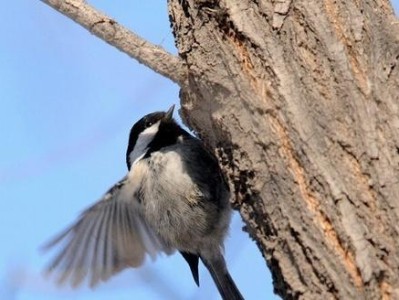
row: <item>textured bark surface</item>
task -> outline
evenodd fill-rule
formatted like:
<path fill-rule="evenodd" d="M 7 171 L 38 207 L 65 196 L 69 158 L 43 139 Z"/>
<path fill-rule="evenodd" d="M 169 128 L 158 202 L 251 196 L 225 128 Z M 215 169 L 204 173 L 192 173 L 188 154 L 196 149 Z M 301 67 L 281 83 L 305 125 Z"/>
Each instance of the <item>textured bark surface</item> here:
<path fill-rule="evenodd" d="M 246 223 L 248 231 L 258 244 L 273 274 L 275 291 L 285 299 L 399 299 L 399 25 L 387 0 L 168 0 L 169 13 L 180 56 L 188 66 L 189 82 L 181 91 L 183 118 L 217 153 L 229 178 L 235 197 L 234 201 Z"/>

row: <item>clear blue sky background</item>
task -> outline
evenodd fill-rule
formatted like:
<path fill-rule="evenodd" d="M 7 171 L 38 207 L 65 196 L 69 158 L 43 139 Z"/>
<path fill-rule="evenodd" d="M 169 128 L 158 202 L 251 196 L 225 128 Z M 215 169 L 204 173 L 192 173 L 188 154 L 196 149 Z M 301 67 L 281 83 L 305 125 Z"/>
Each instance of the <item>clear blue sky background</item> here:
<path fill-rule="evenodd" d="M 41 271 L 51 256 L 39 253 L 40 245 L 73 221 L 83 209 L 95 201 L 114 183 L 126 173 L 125 152 L 129 130 L 133 122 L 146 113 L 167 108 L 172 104 L 178 104 L 178 87 L 90 34 L 85 30 L 39 1 L 7 1 L 0 13 L 0 214 L 0 300 L 112 299 L 219 299 L 218 294 L 207 271 L 201 266 L 200 272 L 201 288 L 196 287 L 186 264 L 180 256 L 162 257 L 153 262 L 148 261 L 142 269 L 124 271 L 113 279 L 94 290 L 83 288 L 75 291 L 68 288 L 59 289 L 49 280 L 43 278 Z M 239 217 L 235 216 L 226 245 L 227 262 L 232 274 L 246 299 L 274 299 L 270 274 L 256 246 L 241 230 L 242 225 Z M 92 4 L 147 39 L 175 53 L 173 38 L 170 31 L 165 1 L 95 0 Z M 397 7 L 399 0 L 394 0 Z"/>

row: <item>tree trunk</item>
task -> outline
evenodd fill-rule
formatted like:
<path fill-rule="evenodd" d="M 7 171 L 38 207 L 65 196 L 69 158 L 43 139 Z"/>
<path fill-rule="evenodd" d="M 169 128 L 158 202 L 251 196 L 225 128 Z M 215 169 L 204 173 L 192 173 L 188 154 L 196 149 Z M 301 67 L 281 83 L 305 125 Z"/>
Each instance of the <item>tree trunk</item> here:
<path fill-rule="evenodd" d="M 232 200 L 246 222 L 246 229 L 257 243 L 273 275 L 275 292 L 286 299 L 334 299 L 399 299 L 399 25 L 387 0 L 187 0 L 168 0 L 169 13 L 180 57 L 186 62 L 189 80 L 181 90 L 182 118 L 217 152 L 236 197 Z"/>

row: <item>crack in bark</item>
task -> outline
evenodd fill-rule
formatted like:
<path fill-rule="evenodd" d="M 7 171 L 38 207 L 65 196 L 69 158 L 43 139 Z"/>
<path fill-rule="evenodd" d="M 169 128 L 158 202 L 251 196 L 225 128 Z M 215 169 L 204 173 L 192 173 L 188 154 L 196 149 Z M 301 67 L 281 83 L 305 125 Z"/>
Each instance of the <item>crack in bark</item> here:
<path fill-rule="evenodd" d="M 376 211 L 377 196 L 372 186 L 371 181 L 370 175 L 364 173 L 358 159 L 355 155 L 346 144 L 342 141 L 337 141 L 337 142 L 341 149 L 345 154 L 343 157 L 346 160 L 349 170 L 352 170 L 354 178 L 357 179 L 358 185 L 362 186 L 361 191 L 367 191 L 367 197 L 363 201 L 365 205 L 369 207 L 372 212 Z"/>
<path fill-rule="evenodd" d="M 297 244 L 299 245 L 306 260 L 307 260 L 308 264 L 312 269 L 318 280 L 322 286 L 326 286 L 331 294 L 334 295 L 334 299 L 339 299 L 339 291 L 331 280 L 327 280 L 330 278 L 328 276 L 324 276 L 324 274 L 317 269 L 313 262 L 315 260 L 313 259 L 318 259 L 317 257 L 312 259 L 311 254 L 313 254 L 314 256 L 312 249 L 307 247 L 304 244 L 303 240 L 298 236 L 300 235 L 292 226 L 290 231 Z"/>
<path fill-rule="evenodd" d="M 394 70 L 397 66 L 399 59 L 399 55 L 397 55 L 394 60 L 394 62 L 392 62 L 388 68 L 389 69 L 388 71 L 387 78 L 389 79 Z"/>
<path fill-rule="evenodd" d="M 291 7 L 291 0 L 280 0 L 275 4 L 272 22 L 272 26 L 274 30 L 280 30 L 282 27 Z"/>

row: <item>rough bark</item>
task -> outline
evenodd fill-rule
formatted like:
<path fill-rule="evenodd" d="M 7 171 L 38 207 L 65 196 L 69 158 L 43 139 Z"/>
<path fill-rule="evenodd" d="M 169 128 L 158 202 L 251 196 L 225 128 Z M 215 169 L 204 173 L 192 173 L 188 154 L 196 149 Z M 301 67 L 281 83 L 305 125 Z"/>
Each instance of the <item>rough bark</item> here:
<path fill-rule="evenodd" d="M 399 25 L 387 0 L 174 0 L 168 0 L 169 13 L 180 56 L 188 67 L 189 84 L 181 89 L 182 115 L 186 123 L 198 133 L 218 155 L 236 196 L 233 200 L 246 223 L 246 228 L 257 243 L 273 274 L 275 292 L 286 299 L 332 299 L 399 299 L 399 37 Z"/>

